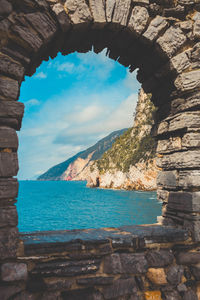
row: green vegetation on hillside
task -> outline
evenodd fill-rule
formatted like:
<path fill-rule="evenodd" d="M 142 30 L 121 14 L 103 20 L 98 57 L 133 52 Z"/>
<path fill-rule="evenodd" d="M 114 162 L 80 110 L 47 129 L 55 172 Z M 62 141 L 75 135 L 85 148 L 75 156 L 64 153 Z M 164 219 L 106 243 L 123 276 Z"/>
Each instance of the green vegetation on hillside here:
<path fill-rule="evenodd" d="M 151 95 L 146 95 L 145 103 L 142 107 L 139 102 L 136 109 L 135 122 L 134 127 L 130 128 L 120 136 L 116 140 L 111 148 L 103 154 L 101 158 L 95 162 L 95 163 L 101 175 L 107 171 L 113 172 L 117 169 L 123 172 L 128 172 L 131 165 L 134 165 L 141 161 L 145 162 L 154 158 L 156 145 L 155 139 L 151 135 L 151 129 L 154 122 L 154 113 L 156 109 L 151 101 Z M 91 166 L 91 172 L 94 168 L 94 166 Z"/>

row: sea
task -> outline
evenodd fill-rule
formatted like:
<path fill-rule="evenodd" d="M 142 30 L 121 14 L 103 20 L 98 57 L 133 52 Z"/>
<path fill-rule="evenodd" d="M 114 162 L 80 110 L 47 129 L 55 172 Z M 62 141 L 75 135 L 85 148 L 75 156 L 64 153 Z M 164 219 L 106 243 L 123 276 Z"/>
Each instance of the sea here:
<path fill-rule="evenodd" d="M 93 188 L 86 187 L 86 182 L 82 181 L 19 181 L 19 192 L 17 206 L 19 221 L 18 227 L 20 232 L 29 232 L 42 231 L 61 230 L 82 229 L 91 228 L 114 227 L 119 227 L 123 225 L 144 224 L 152 224 L 157 222 L 157 216 L 161 216 L 161 203 L 156 200 L 156 192 L 130 191 Z"/>

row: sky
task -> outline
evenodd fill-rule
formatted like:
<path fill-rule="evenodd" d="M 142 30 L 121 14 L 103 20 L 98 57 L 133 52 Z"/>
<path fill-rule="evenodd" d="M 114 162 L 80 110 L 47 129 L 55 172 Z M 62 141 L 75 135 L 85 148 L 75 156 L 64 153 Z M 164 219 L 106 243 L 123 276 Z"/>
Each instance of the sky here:
<path fill-rule="evenodd" d="M 105 50 L 98 55 L 93 52 L 89 52 L 85 54 L 75 53 L 65 56 L 58 54 L 56 58 L 47 62 L 43 62 L 32 77 L 26 77 L 22 84 L 19 101 L 25 103 L 25 112 L 22 124 L 22 128 L 19 134 L 19 163 L 20 169 L 18 175 L 19 180 L 35 178 L 46 171 L 51 167 L 63 161 L 94 144 L 99 140 L 115 130 L 131 127 L 133 124 L 133 114 L 135 110 L 140 85 L 135 77 L 135 73 L 129 73 L 125 67 L 107 57 Z"/>

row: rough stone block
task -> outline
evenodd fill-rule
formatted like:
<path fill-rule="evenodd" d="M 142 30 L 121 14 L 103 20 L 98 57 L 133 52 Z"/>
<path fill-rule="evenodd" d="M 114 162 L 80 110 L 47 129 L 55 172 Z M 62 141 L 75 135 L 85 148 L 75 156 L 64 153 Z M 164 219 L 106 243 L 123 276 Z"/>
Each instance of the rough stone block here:
<path fill-rule="evenodd" d="M 157 132 L 158 135 L 161 135 L 168 132 L 174 132 L 172 131 L 191 129 L 189 130 L 194 130 L 200 127 L 200 116 L 198 111 L 194 111 L 192 112 L 188 111 L 188 112 L 179 113 L 172 117 L 168 118 L 167 118 L 159 124 Z M 189 98 L 188 101 L 189 103 Z"/>
<path fill-rule="evenodd" d="M 123 25 L 121 26 L 126 26 L 131 6 L 131 0 L 125 0 L 127 1 L 121 0 L 117 0 L 115 5 L 114 12 L 112 20 L 112 23 L 117 23 Z"/>
<path fill-rule="evenodd" d="M 113 285 L 103 288 L 102 291 L 103 294 L 105 299 L 114 299 L 121 296 L 129 295 L 137 293 L 137 286 L 134 278 L 129 278 L 131 279 L 121 279 L 114 281 Z"/>
<path fill-rule="evenodd" d="M 18 222 L 18 217 L 17 213 L 16 206 L 12 206 L 8 207 L 2 208 L 0 210 L 0 227 L 13 226 L 17 226 Z"/>
<path fill-rule="evenodd" d="M 0 148 L 8 148 L 17 149 L 18 147 L 18 137 L 16 133 L 16 131 L 11 128 L 5 127 L 0 127 Z"/>
<path fill-rule="evenodd" d="M 176 257 L 177 259 L 178 264 L 183 265 L 191 265 L 198 264 L 200 261 L 200 252 L 182 252 L 178 253 Z"/>
<path fill-rule="evenodd" d="M 6 0 L 0 0 L 0 16 L 5 16 L 9 15 L 12 11 L 12 7 L 11 3 Z"/>
<path fill-rule="evenodd" d="M 183 149 L 196 148 L 200 148 L 200 133 L 198 132 L 190 132 L 192 133 L 188 133 L 183 136 L 182 141 L 182 147 Z"/>
<path fill-rule="evenodd" d="M 141 254 L 138 253 L 134 254 L 120 254 L 122 255 L 117 254 L 113 254 L 105 258 L 104 271 L 109 274 L 117 274 L 121 273 L 130 274 L 139 274 L 144 273 L 148 270 L 148 265 L 146 260 L 144 254 Z"/>
<path fill-rule="evenodd" d="M 159 37 L 157 41 L 158 44 L 162 50 L 167 56 L 171 58 L 180 48 L 182 46 L 183 46 L 187 39 L 183 32 L 182 31 L 179 27 L 169 27 L 171 28 L 167 29 L 163 36 Z"/>
<path fill-rule="evenodd" d="M 17 228 L 10 228 L 12 229 L 8 229 L 0 230 L 0 259 L 3 259 L 16 257 L 17 248 L 18 244 L 18 232 Z"/>
<path fill-rule="evenodd" d="M 161 168 L 165 168 L 166 170 L 171 169 L 182 169 L 187 168 L 194 169 L 198 168 L 198 167 L 200 163 L 200 151 L 185 151 L 177 153 L 169 154 L 168 154 L 162 157 L 157 158 L 157 166 Z"/>
<path fill-rule="evenodd" d="M 23 66 L 14 60 L 10 57 L 1 53 L 0 54 L 0 73 L 6 75 L 13 77 L 16 79 L 21 81 L 23 79 L 24 73 L 25 71 Z"/>
<path fill-rule="evenodd" d="M 153 251 L 154 250 L 147 252 L 146 258 L 149 266 L 152 267 L 164 267 L 170 265 L 173 261 L 174 257 L 171 251 L 169 250 L 161 250 Z"/>
<path fill-rule="evenodd" d="M 49 279 L 45 279 L 45 285 L 48 290 L 49 291 L 66 290 L 70 289 L 73 283 L 73 281 L 68 279 L 58 278 L 47 278 Z"/>
<path fill-rule="evenodd" d="M 14 34 L 16 34 L 16 38 L 17 37 L 19 38 L 15 40 L 17 43 L 23 47 L 27 48 L 29 51 L 36 52 L 41 48 L 42 44 L 43 44 L 41 38 L 40 40 L 39 36 L 31 32 L 31 30 L 27 30 L 27 27 L 19 26 L 20 25 L 15 25 L 12 29 Z"/>
<path fill-rule="evenodd" d="M 180 170 L 179 173 L 179 187 L 181 187 L 185 189 L 189 189 L 195 187 L 200 187 L 200 170 Z"/>
<path fill-rule="evenodd" d="M 24 104 L 19 102 L 11 101 L 0 101 L 0 125 L 12 127 L 17 130 L 19 130 L 21 126 L 21 122 L 23 117 L 24 111 Z"/>
<path fill-rule="evenodd" d="M 19 90 L 19 86 L 18 81 L 15 80 L 7 77 L 0 77 L 0 95 L 6 98 L 6 99 L 10 99 L 15 100 L 18 98 Z"/>
<path fill-rule="evenodd" d="M 200 212 L 200 192 L 170 192 L 169 195 L 168 203 L 168 207 L 174 210 L 190 212 Z"/>
<path fill-rule="evenodd" d="M 19 167 L 18 166 L 18 162 L 17 153 L 12 153 L 0 152 L 0 177 L 9 177 L 16 176 L 18 172 Z"/>
<path fill-rule="evenodd" d="M 77 279 L 77 284 L 85 286 L 97 286 L 101 285 L 99 286 L 109 285 L 113 283 L 114 277 L 104 277 L 96 276 L 98 277 L 93 277 L 83 278 Z"/>
<path fill-rule="evenodd" d="M 0 286 L 0 290 L 1 300 L 7 300 L 9 299 L 20 292 L 21 291 L 22 291 L 24 287 L 20 286 L 22 285 L 16 284 L 18 285 L 14 284 L 16 285 L 8 285 Z M 27 300 L 29 300 L 28 298 Z"/>
<path fill-rule="evenodd" d="M 9 179 L 0 179 L 0 200 L 5 199 L 13 199 L 17 197 L 18 193 L 18 183 L 17 179 L 11 178 L 7 178 Z"/>
<path fill-rule="evenodd" d="M 104 300 L 103 296 L 102 295 L 99 291 L 95 291 L 95 289 L 93 288 L 86 288 L 88 289 L 71 290 L 73 291 L 63 292 L 61 294 L 62 298 L 60 299 L 79 300 L 85 299 L 92 300 Z M 48 300 L 59 300 L 60 298 L 58 299 L 54 297 Z M 48 298 L 45 298 L 41 300 L 45 300 Z"/>
<path fill-rule="evenodd" d="M 167 271 L 167 280 L 170 284 L 174 285 L 178 285 L 181 282 L 184 271 L 184 268 L 182 266 L 172 265 Z"/>
<path fill-rule="evenodd" d="M 148 265 L 145 256 L 142 254 L 138 253 L 136 254 L 121 254 L 120 256 L 123 272 L 128 274 L 129 273 L 140 273 L 138 274 L 144 273 L 147 271 Z"/>
<path fill-rule="evenodd" d="M 26 19 L 40 35 L 45 41 L 46 42 L 50 41 L 55 34 L 57 30 L 56 24 L 54 22 L 47 14 L 38 12 L 37 13 L 35 12 L 36 13 L 26 14 Z"/>
<path fill-rule="evenodd" d="M 159 140 L 158 142 L 156 151 L 161 154 L 168 153 L 175 151 L 181 150 L 182 148 L 181 138 L 179 137 L 170 137 L 169 139 L 165 140 Z"/>
<path fill-rule="evenodd" d="M 6 263 L 1 266 L 1 278 L 2 280 L 7 282 L 14 281 L 22 280 L 26 280 L 28 275 L 27 266 L 26 264 L 22 263 Z"/>
<path fill-rule="evenodd" d="M 65 7 L 68 12 L 71 19 L 74 24 L 88 23 L 92 21 L 92 17 L 89 8 L 86 3 L 85 0 L 67 0 L 64 5 Z"/>
<path fill-rule="evenodd" d="M 172 70 L 176 70 L 177 74 L 179 74 L 186 69 L 190 67 L 190 61 L 188 56 L 186 52 L 183 52 L 179 54 L 174 57 L 170 60 L 170 66 Z"/>
<path fill-rule="evenodd" d="M 59 4 L 61 3 L 56 3 L 53 7 L 52 9 L 56 16 L 61 28 L 63 32 L 67 32 L 71 27 L 70 21 L 69 17 L 64 9 L 63 5 Z"/>
<path fill-rule="evenodd" d="M 193 71 L 181 74 L 182 75 L 179 75 L 175 81 L 175 85 L 179 91 L 184 92 L 186 92 L 194 90 L 199 88 L 200 84 L 200 71 L 198 70 L 194 70 L 196 71 Z"/>
<path fill-rule="evenodd" d="M 114 12 L 115 2 L 117 1 L 113 0 L 107 0 L 106 3 L 106 18 L 107 22 L 111 22 L 112 21 L 112 17 Z"/>
<path fill-rule="evenodd" d="M 187 290 L 187 291 L 183 293 L 183 298 L 181 299 L 186 300 L 198 300 L 196 293 L 192 290 Z"/>
<path fill-rule="evenodd" d="M 159 173 L 158 171 L 157 182 L 157 186 L 162 187 L 168 188 L 171 189 L 175 189 L 177 187 L 178 183 L 178 176 L 177 171 L 160 171 Z"/>
<path fill-rule="evenodd" d="M 163 285 L 167 284 L 167 281 L 165 272 L 163 268 L 150 268 L 147 273 L 147 278 L 154 284 L 159 285 Z"/>
<path fill-rule="evenodd" d="M 128 28 L 132 31 L 139 35 L 144 31 L 148 22 L 149 16 L 147 9 L 144 7 L 139 6 L 135 6 L 133 9 L 128 25 Z"/>
<path fill-rule="evenodd" d="M 32 275 L 38 275 L 46 277 L 68 276 L 72 276 L 88 274 L 92 274 L 98 271 L 100 262 L 99 260 L 91 259 L 92 260 L 73 261 L 53 262 L 46 263 L 42 263 L 36 266 L 31 272 Z"/>
<path fill-rule="evenodd" d="M 147 40 L 152 42 L 156 40 L 158 37 L 161 31 L 163 31 L 166 27 L 167 29 L 168 24 L 165 18 L 164 18 L 160 16 L 156 16 L 151 22 L 149 26 L 146 31 L 145 31 L 143 35 Z"/>
<path fill-rule="evenodd" d="M 106 22 L 106 17 L 105 13 L 104 0 L 89 0 L 89 2 L 92 13 L 94 20 L 95 23 L 100 23 L 105 24 Z"/>
<path fill-rule="evenodd" d="M 15 297 L 11 299 L 15 300 L 37 300 L 37 295 L 33 294 L 28 293 L 30 292 L 22 291 L 23 292 L 19 293 L 15 296 L 13 296 Z M 51 300 L 56 300 L 56 299 L 55 297 L 54 299 Z M 44 298 L 42 298 L 43 300 L 44 300 Z M 59 299 L 57 299 L 57 300 L 61 300 Z M 47 300 L 47 298 L 45 299 L 46 300 Z"/>

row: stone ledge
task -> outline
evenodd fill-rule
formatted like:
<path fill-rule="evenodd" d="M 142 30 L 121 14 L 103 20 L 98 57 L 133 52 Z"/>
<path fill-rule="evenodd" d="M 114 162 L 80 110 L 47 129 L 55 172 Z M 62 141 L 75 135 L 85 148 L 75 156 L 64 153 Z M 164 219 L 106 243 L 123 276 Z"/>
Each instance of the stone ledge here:
<path fill-rule="evenodd" d="M 47 231 L 21 234 L 20 237 L 24 244 L 25 255 L 35 255 L 52 253 L 56 253 L 73 250 L 80 250 L 84 248 L 91 247 L 91 245 L 100 246 L 103 244 L 107 244 L 111 242 L 113 247 L 129 247 L 137 249 L 146 247 L 144 246 L 151 243 L 163 243 L 182 242 L 188 239 L 188 234 L 186 230 L 179 229 L 157 225 L 136 225 L 132 226 L 124 226 L 117 228 L 88 229 L 78 230 L 49 231 Z"/>

